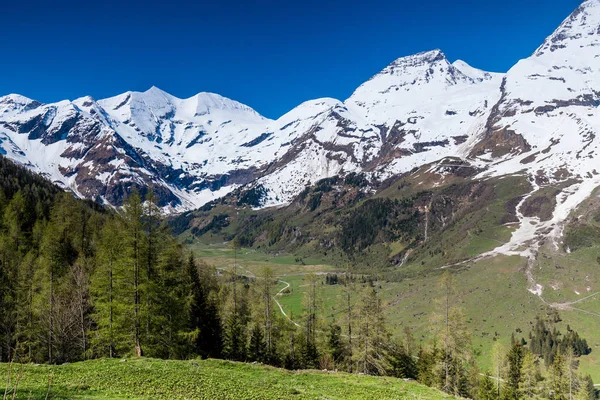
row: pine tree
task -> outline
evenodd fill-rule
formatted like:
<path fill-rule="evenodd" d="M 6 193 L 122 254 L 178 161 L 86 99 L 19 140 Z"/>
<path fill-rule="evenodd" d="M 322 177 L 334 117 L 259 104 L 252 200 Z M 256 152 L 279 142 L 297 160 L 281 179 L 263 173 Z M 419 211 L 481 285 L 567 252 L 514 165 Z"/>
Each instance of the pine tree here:
<path fill-rule="evenodd" d="M 463 310 L 455 304 L 458 296 L 455 290 L 455 283 L 451 273 L 446 270 L 440 282 L 440 286 L 443 291 L 443 297 L 437 301 L 437 311 L 432 319 L 433 330 L 437 332 L 438 341 L 442 347 L 437 372 L 441 379 L 439 388 L 447 393 L 459 396 L 466 395 L 464 382 L 468 380 L 467 375 L 467 362 L 471 357 L 471 337 Z"/>
<path fill-rule="evenodd" d="M 488 373 L 484 373 L 484 376 L 479 380 L 479 384 L 477 392 L 477 400 L 494 400 L 498 399 L 496 384 L 494 382 L 490 377 Z"/>
<path fill-rule="evenodd" d="M 318 279 L 316 274 L 312 273 L 305 276 L 303 285 L 306 289 L 303 297 L 304 313 L 303 317 L 304 329 L 304 340 L 302 352 L 305 367 L 312 368 L 318 368 L 319 354 L 317 339 L 317 333 L 320 329 L 319 317 L 320 303 L 318 289 Z"/>
<path fill-rule="evenodd" d="M 0 237 L 0 286 L 3 290 L 0 290 L 0 361 L 11 361 L 14 357 L 18 328 L 17 323 L 19 294 L 18 290 L 19 274 L 19 266 L 27 248 L 27 238 L 25 225 L 27 209 L 26 200 L 21 191 L 18 191 L 6 206 L 5 204 L 6 198 L 2 196 L 3 207 L 2 230 Z"/>
<path fill-rule="evenodd" d="M 189 348 L 188 332 L 189 324 L 190 286 L 186 274 L 186 266 L 183 260 L 183 254 L 181 246 L 173 239 L 166 239 L 163 243 L 163 248 L 159 256 L 156 268 L 153 272 L 153 284 L 146 290 L 151 292 L 145 295 L 151 299 L 150 305 L 153 315 L 146 318 L 149 322 L 149 333 L 150 338 L 148 347 L 152 356 L 163 358 L 181 358 L 188 354 Z"/>
<path fill-rule="evenodd" d="M 237 312 L 238 303 L 237 282 L 237 267 L 238 269 L 237 254 L 241 247 L 240 239 L 237 236 L 231 241 L 230 246 L 234 252 L 234 261 L 232 275 L 233 297 L 234 312 Z"/>
<path fill-rule="evenodd" d="M 406 347 L 402 344 L 395 343 L 391 343 L 388 353 L 390 368 L 388 372 L 389 375 L 399 378 L 408 379 L 416 379 L 418 375 L 417 365 L 411 353 L 408 352 Z"/>
<path fill-rule="evenodd" d="M 357 367 L 357 371 L 365 374 L 384 375 L 385 371 L 389 369 L 388 356 L 386 347 L 389 337 L 385 327 L 385 323 L 383 306 L 381 300 L 375 287 L 367 285 L 361 292 L 357 308 L 357 318 L 356 325 L 358 327 L 354 344 L 353 356 Z"/>
<path fill-rule="evenodd" d="M 417 366 L 417 379 L 421 384 L 432 387 L 436 386 L 437 382 L 436 381 L 435 371 L 436 363 L 438 358 L 439 350 L 434 342 L 433 348 L 429 351 L 423 348 L 419 350 L 417 358 L 418 359 Z"/>
<path fill-rule="evenodd" d="M 352 295 L 354 291 L 354 286 L 352 280 L 353 279 L 350 272 L 350 265 L 348 262 L 346 269 L 344 280 L 344 290 L 345 306 L 344 312 L 346 320 L 346 328 L 348 340 L 348 357 L 349 363 L 348 362 L 349 371 L 347 372 L 353 373 L 353 346 L 354 348 L 353 339 L 353 323 L 355 311 L 353 306 L 353 302 Z"/>
<path fill-rule="evenodd" d="M 134 191 L 128 198 L 123 207 L 123 218 L 125 225 L 125 247 L 127 271 L 129 276 L 128 288 L 131 292 L 132 298 L 128 312 L 132 314 L 128 318 L 130 321 L 130 331 L 132 339 L 132 345 L 136 355 L 140 357 L 143 355 L 142 344 L 142 308 L 143 288 L 142 265 L 142 256 L 141 251 L 144 240 L 142 219 L 143 215 L 143 209 L 140 197 L 138 193 Z"/>
<path fill-rule="evenodd" d="M 501 383 L 502 377 L 506 368 L 506 351 L 504 347 L 499 341 L 494 343 L 492 350 L 492 361 L 494 380 L 494 384 L 496 388 L 496 397 L 499 398 L 501 394 Z"/>
<path fill-rule="evenodd" d="M 83 257 L 70 267 L 70 281 L 67 285 L 70 287 L 72 312 L 74 312 L 78 334 L 77 346 L 73 346 L 73 348 L 79 347 L 80 358 L 85 359 L 89 357 L 90 350 L 88 340 L 89 332 L 92 325 L 92 321 L 90 317 L 91 306 L 90 291 L 90 273 L 92 269 L 91 259 Z"/>
<path fill-rule="evenodd" d="M 204 263 L 196 261 L 191 253 L 187 265 L 187 271 L 190 287 L 190 296 L 191 294 L 189 313 L 190 331 L 196 332 L 196 337 L 194 343 L 194 352 L 204 358 L 210 357 L 218 359 L 221 355 L 223 340 L 221 326 L 221 319 L 219 313 L 218 297 L 219 285 L 215 277 L 216 271 Z"/>
<path fill-rule="evenodd" d="M 579 388 L 576 393 L 574 397 L 577 400 L 594 400 L 597 398 L 595 389 L 594 384 L 590 375 L 586 375 L 586 376 L 579 379 L 580 383 L 579 384 Z"/>
<path fill-rule="evenodd" d="M 163 295 L 166 289 L 160 286 L 165 277 L 158 269 L 166 267 L 170 268 L 181 267 L 181 255 L 178 250 L 173 247 L 173 241 L 167 229 L 166 225 L 162 223 L 160 209 L 157 204 L 158 200 L 151 188 L 144 197 L 141 220 L 143 233 L 140 245 L 140 262 L 143 266 L 140 272 L 142 278 L 141 289 L 143 338 L 148 355 L 155 355 L 165 350 L 163 346 L 166 338 L 163 334 L 165 321 L 169 321 L 174 315 L 163 316 L 164 307 L 158 304 L 167 300 Z M 185 286 L 185 272 L 179 277 Z M 175 301 L 172 295 L 169 301 Z M 168 255 L 164 255 L 165 251 Z"/>
<path fill-rule="evenodd" d="M 250 341 L 248 349 L 248 358 L 250 361 L 263 362 L 265 358 L 266 347 L 263 335 L 263 329 L 258 325 L 254 325 L 254 326 L 251 332 Z"/>
<path fill-rule="evenodd" d="M 342 337 L 342 329 L 339 325 L 335 324 L 331 324 L 330 326 L 328 338 L 328 346 L 332 360 L 333 360 L 334 366 L 336 368 L 342 369 L 346 367 L 348 362 L 348 354 L 347 345 Z"/>
<path fill-rule="evenodd" d="M 525 354 L 523 358 L 521 378 L 519 384 L 519 393 L 522 398 L 535 398 L 538 393 L 538 377 L 540 374 L 539 367 L 533 353 L 529 351 L 525 351 Z"/>
<path fill-rule="evenodd" d="M 266 267 L 261 270 L 257 284 L 258 284 L 258 293 L 260 308 L 260 312 L 263 324 L 263 328 L 265 344 L 265 360 L 271 364 L 275 364 L 277 360 L 276 344 L 273 332 L 274 321 L 273 292 L 274 276 L 273 271 L 268 267 Z"/>
<path fill-rule="evenodd" d="M 223 356 L 227 359 L 237 361 L 245 361 L 247 357 L 247 344 L 246 346 L 247 337 L 244 324 L 240 321 L 240 317 L 235 313 L 233 313 L 228 316 L 223 329 Z"/>
<path fill-rule="evenodd" d="M 92 301 L 94 308 L 93 318 L 97 326 L 93 338 L 93 343 L 97 348 L 97 354 L 111 358 L 118 356 L 126 347 L 126 328 L 124 324 L 124 313 L 129 299 L 125 294 L 123 283 L 125 279 L 125 260 L 123 256 L 124 244 L 123 226 L 117 218 L 109 218 L 101 231 L 97 265 L 92 281 Z"/>
<path fill-rule="evenodd" d="M 578 362 L 575 358 L 574 348 L 568 346 L 564 353 L 564 357 L 566 365 L 566 370 L 567 374 L 566 378 L 568 382 L 568 399 L 572 400 L 577 388 L 577 378 L 576 371 L 578 367 Z"/>
<path fill-rule="evenodd" d="M 560 352 L 558 352 L 550 368 L 550 386 L 552 393 L 552 398 L 558 400 L 565 400 L 569 398 L 570 387 L 569 376 L 569 368 L 567 365 L 567 361 L 564 355 Z"/>
<path fill-rule="evenodd" d="M 522 369 L 525 352 L 519 343 L 513 340 L 513 343 L 507 356 L 508 364 L 505 388 L 503 395 L 503 399 L 510 400 L 516 400 L 520 398 L 519 385 L 522 379 Z"/>

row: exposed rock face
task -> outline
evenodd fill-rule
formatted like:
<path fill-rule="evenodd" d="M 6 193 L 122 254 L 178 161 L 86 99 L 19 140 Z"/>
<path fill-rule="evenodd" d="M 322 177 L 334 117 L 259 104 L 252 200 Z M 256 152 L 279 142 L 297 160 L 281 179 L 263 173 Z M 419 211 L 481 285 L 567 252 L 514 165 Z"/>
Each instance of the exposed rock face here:
<path fill-rule="evenodd" d="M 179 211 L 198 207 L 241 187 L 262 189 L 258 207 L 290 203 L 307 185 L 334 175 L 361 172 L 381 180 L 448 157 L 466 160 L 483 176 L 494 176 L 526 171 L 537 180 L 549 183 L 574 177 L 596 179 L 594 157 L 598 155 L 597 129 L 600 124 L 600 27 L 600 0 L 587 0 L 528 58 L 519 62 L 505 75 L 478 70 L 459 60 L 451 64 L 439 49 L 397 59 L 362 85 L 346 101 L 323 98 L 303 103 L 277 120 L 266 119 L 248 106 L 215 94 L 201 93 L 188 99 L 179 99 L 154 87 L 144 93 L 132 92 L 97 101 L 89 97 L 45 105 L 18 95 L 0 96 L 0 152 L 81 195 L 118 206 L 131 191 L 153 188 L 165 210 Z"/>

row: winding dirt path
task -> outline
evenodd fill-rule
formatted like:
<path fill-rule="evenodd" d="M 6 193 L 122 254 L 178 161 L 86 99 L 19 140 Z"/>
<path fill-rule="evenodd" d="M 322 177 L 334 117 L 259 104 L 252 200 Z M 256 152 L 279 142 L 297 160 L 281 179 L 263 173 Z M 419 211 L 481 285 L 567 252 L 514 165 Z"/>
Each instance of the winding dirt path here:
<path fill-rule="evenodd" d="M 278 300 L 278 296 L 282 296 L 284 291 L 288 289 L 291 286 L 290 283 L 280 279 L 277 281 L 286 285 L 286 286 L 276 293 L 274 297 L 273 298 L 275 302 L 279 308 L 284 317 L 297 327 L 300 327 L 300 325 L 291 319 L 285 312 L 281 304 Z"/>

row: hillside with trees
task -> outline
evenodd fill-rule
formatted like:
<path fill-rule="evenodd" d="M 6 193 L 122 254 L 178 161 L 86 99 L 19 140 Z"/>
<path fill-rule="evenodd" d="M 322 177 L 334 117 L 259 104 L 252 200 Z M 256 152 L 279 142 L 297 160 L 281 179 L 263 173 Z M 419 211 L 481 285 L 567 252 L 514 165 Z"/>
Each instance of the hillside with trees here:
<path fill-rule="evenodd" d="M 1 160 L 0 215 L 0 278 L 3 288 L 0 299 L 0 361 L 7 363 L 36 363 L 61 364 L 100 358 L 146 357 L 166 359 L 219 358 L 236 361 L 255 362 L 292 370 L 315 369 L 412 379 L 455 396 L 478 399 L 565 398 L 594 399 L 595 395 L 591 378 L 577 374 L 577 358 L 590 351 L 584 339 L 569 328 L 563 337 L 553 325 L 555 316 L 541 316 L 528 340 L 514 340 L 509 350 L 497 349 L 495 371 L 481 371 L 475 361 L 470 329 L 451 273 L 446 271 L 441 280 L 442 297 L 436 300 L 436 311 L 430 321 L 432 340 L 430 345 L 417 347 L 409 326 L 396 338 L 387 320 L 378 275 L 358 274 L 348 269 L 345 274 L 323 276 L 311 273 L 304 276 L 302 314 L 290 317 L 280 312 L 275 297 L 277 279 L 272 269 L 264 268 L 254 276 L 234 262 L 233 268 L 218 270 L 198 260 L 172 236 L 160 214 L 151 190 L 143 199 L 135 192 L 120 210 L 107 210 L 91 202 L 81 201 L 5 160 Z M 343 287 L 343 311 L 333 319 L 325 316 L 321 293 L 325 284 Z M 382 222 L 382 203 L 374 203 L 373 220 Z M 238 238 L 231 243 L 236 253 L 242 244 Z"/>

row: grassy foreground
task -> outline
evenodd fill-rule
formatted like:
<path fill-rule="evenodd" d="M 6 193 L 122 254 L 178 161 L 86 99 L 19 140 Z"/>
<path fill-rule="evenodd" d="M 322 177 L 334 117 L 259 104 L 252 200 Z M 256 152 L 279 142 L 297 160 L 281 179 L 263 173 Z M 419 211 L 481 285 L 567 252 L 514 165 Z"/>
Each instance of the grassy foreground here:
<path fill-rule="evenodd" d="M 450 398 L 442 393 L 414 382 L 407 382 L 397 379 L 312 371 L 294 372 L 263 366 L 215 360 L 169 361 L 150 359 L 130 359 L 124 362 L 117 360 L 102 359 L 58 366 L 13 365 L 10 389 L 20 373 L 16 399 L 122 399 L 126 398 L 143 399 L 356 399 L 439 399 Z M 4 395 L 10 368 L 9 364 L 0 364 L 0 396 Z M 10 392 L 6 398 L 13 398 Z"/>

